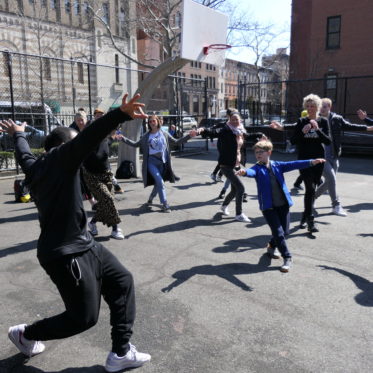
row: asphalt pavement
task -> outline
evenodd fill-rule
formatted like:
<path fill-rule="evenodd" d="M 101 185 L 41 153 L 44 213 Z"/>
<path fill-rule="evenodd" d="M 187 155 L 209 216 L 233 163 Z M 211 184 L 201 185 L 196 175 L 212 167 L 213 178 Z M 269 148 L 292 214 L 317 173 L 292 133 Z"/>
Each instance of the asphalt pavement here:
<path fill-rule="evenodd" d="M 169 214 L 161 212 L 158 201 L 150 208 L 144 206 L 151 189 L 144 189 L 140 179 L 121 180 L 124 195 L 116 195 L 117 206 L 123 220 L 121 224 L 126 236 L 124 241 L 109 239 L 110 229 L 98 224 L 99 234 L 96 238 L 113 252 L 134 275 L 137 300 L 137 315 L 132 342 L 139 350 L 152 354 L 152 361 L 136 371 L 143 373 L 301 373 L 305 372 L 352 373 L 373 372 L 373 244 L 373 205 L 372 201 L 373 163 L 371 158 L 342 158 L 337 187 L 348 217 L 339 217 L 331 214 L 329 195 L 322 195 L 317 202 L 319 232 L 312 236 L 297 227 L 303 207 L 303 192 L 294 194 L 293 200 L 291 232 L 288 243 L 294 259 L 294 266 L 287 275 L 278 271 L 282 260 L 270 260 L 264 252 L 271 233 L 258 208 L 255 180 L 245 178 L 244 182 L 250 200 L 244 204 L 244 211 L 253 223 L 241 223 L 218 213 L 221 201 L 216 200 L 223 183 L 213 183 L 209 176 L 216 163 L 216 149 L 206 153 L 192 152 L 174 158 L 174 169 L 181 180 L 175 184 L 167 184 L 168 199 L 173 211 Z M 110 319 L 107 305 L 103 301 L 98 324 L 82 334 L 63 340 L 47 341 L 45 352 L 27 361 L 7 338 L 8 326 L 26 323 L 62 312 L 64 308 L 56 289 L 38 263 L 35 249 L 39 231 L 36 207 L 32 204 L 15 203 L 12 191 L 13 179 L 2 179 L 0 185 L 0 373 L 93 373 L 104 372 L 103 365 L 110 347 Z M 274 152 L 272 159 L 292 160 L 294 155 Z M 290 187 L 298 174 L 295 170 L 285 176 Z M 250 154 L 248 166 L 255 160 Z M 234 216 L 234 204 L 229 209 Z"/>

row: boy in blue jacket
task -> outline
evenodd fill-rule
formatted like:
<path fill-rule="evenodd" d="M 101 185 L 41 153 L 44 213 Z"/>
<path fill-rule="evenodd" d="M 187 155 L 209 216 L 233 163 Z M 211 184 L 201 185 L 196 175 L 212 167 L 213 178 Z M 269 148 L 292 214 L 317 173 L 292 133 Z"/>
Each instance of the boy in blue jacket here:
<path fill-rule="evenodd" d="M 267 247 L 268 254 L 273 258 L 278 259 L 280 252 L 284 262 L 280 269 L 281 272 L 288 272 L 292 264 L 292 257 L 286 243 L 285 237 L 288 233 L 289 229 L 290 216 L 289 209 L 293 204 L 290 194 L 284 179 L 283 173 L 297 169 L 302 169 L 326 162 L 325 159 L 302 160 L 285 162 L 279 161 L 271 161 L 270 158 L 273 148 L 273 144 L 267 140 L 261 140 L 254 145 L 253 148 L 257 161 L 255 165 L 247 170 L 243 169 L 239 170 L 237 174 L 250 177 L 255 178 L 257 185 L 259 206 L 262 211 L 263 215 L 271 229 L 272 236 Z"/>

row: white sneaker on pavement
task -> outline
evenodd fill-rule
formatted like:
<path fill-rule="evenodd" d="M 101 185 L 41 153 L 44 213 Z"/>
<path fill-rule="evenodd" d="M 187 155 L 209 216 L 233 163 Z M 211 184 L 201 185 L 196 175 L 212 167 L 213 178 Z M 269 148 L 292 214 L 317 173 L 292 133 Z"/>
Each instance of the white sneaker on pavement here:
<path fill-rule="evenodd" d="M 214 182 L 218 181 L 216 179 L 216 175 L 212 173 L 210 176 L 210 177 Z"/>
<path fill-rule="evenodd" d="M 226 206 L 222 205 L 220 209 L 220 211 L 221 211 L 223 215 L 228 216 L 230 215 L 228 208 L 228 206 Z"/>
<path fill-rule="evenodd" d="M 284 261 L 283 265 L 280 267 L 280 271 L 285 273 L 289 272 L 289 271 L 291 267 L 293 262 L 292 263 L 292 258 L 285 258 Z"/>
<path fill-rule="evenodd" d="M 45 346 L 42 342 L 38 341 L 30 340 L 26 339 L 23 335 L 26 325 L 27 324 L 21 324 L 9 328 L 8 333 L 8 337 L 15 345 L 19 350 L 21 352 L 29 357 L 31 357 L 41 353 L 45 350 Z"/>
<path fill-rule="evenodd" d="M 332 213 L 338 216 L 346 217 L 347 215 L 347 214 L 344 209 L 343 209 L 341 205 L 338 205 L 334 207 L 333 206 Z"/>
<path fill-rule="evenodd" d="M 251 221 L 245 214 L 241 213 L 240 215 L 236 215 L 235 217 L 235 221 L 236 220 L 240 222 L 246 222 L 250 223 Z"/>
<path fill-rule="evenodd" d="M 124 357 L 118 357 L 116 353 L 110 352 L 107 358 L 105 366 L 105 370 L 108 372 L 116 372 L 121 371 L 124 369 L 140 367 L 145 363 L 151 360 L 151 355 L 145 353 L 137 352 L 136 347 L 130 344 L 130 349 Z"/>
<path fill-rule="evenodd" d="M 119 228 L 116 229 L 118 230 L 112 230 L 111 235 L 112 238 L 119 240 L 123 240 L 124 238 L 124 236 L 122 230 Z"/>
<path fill-rule="evenodd" d="M 92 235 L 94 236 L 98 235 L 98 232 L 96 224 L 94 223 L 89 222 L 88 225 L 89 230 Z"/>

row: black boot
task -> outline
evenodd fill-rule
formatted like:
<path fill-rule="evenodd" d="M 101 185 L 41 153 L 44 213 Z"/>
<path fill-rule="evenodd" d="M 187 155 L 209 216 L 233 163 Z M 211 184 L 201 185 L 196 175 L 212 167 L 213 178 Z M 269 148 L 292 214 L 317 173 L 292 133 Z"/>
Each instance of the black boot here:
<path fill-rule="evenodd" d="M 300 228 L 306 228 L 306 218 L 304 213 L 303 212 L 302 217 L 300 223 Z"/>
<path fill-rule="evenodd" d="M 223 188 L 220 193 L 218 197 L 218 199 L 224 199 L 225 198 L 225 194 L 226 190 Z"/>
<path fill-rule="evenodd" d="M 312 233 L 319 232 L 318 228 L 317 227 L 314 222 L 314 216 L 309 216 L 307 219 L 307 228 L 308 232 Z"/>

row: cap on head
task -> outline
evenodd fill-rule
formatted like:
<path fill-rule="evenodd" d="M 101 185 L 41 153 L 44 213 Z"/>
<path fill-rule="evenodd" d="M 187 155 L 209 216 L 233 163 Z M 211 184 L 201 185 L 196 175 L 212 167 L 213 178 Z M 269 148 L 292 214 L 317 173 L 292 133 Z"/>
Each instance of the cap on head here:
<path fill-rule="evenodd" d="M 104 114 L 105 113 L 103 109 L 99 108 L 96 108 L 94 111 L 94 115 L 99 113 Z"/>

